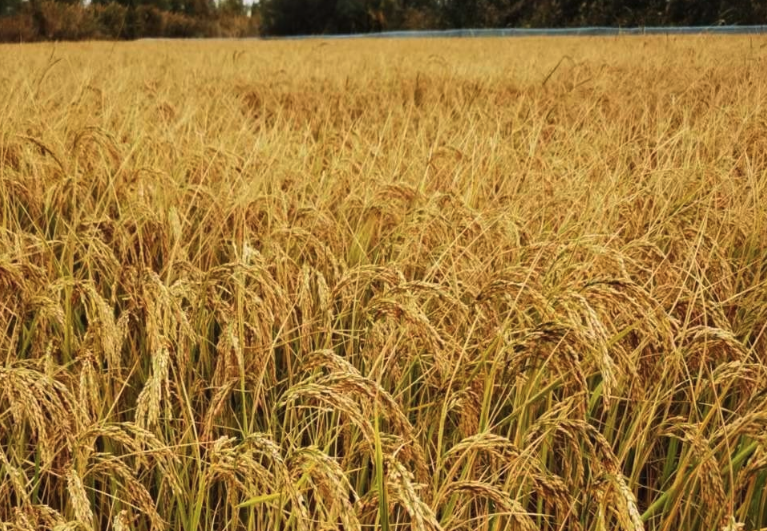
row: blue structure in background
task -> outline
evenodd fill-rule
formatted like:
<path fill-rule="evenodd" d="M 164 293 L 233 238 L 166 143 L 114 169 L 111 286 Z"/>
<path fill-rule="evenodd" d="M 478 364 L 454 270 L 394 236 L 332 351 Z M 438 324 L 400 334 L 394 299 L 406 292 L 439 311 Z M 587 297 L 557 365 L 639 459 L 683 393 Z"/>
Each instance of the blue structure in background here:
<path fill-rule="evenodd" d="M 637 27 L 627 28 L 605 27 L 595 27 L 540 29 L 507 28 L 503 29 L 467 29 L 394 31 L 378 33 L 356 34 L 335 34 L 280 37 L 274 38 L 295 39 L 344 39 L 367 38 L 459 38 L 482 37 L 518 37 L 541 36 L 610 36 L 633 35 L 674 35 L 697 34 L 729 34 L 733 35 L 762 34 L 767 33 L 767 24 L 756 26 L 721 26 L 699 27 Z"/>

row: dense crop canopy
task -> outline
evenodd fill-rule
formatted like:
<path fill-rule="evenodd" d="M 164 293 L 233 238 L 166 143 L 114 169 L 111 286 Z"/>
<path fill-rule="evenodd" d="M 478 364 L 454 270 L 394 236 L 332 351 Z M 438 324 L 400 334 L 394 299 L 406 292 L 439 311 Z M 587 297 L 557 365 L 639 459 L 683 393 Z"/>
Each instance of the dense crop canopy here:
<path fill-rule="evenodd" d="M 767 43 L 763 38 L 678 38 L 137 43 L 6 46 L 0 49 L 0 518 L 0 529 L 335 530 L 751 530 L 767 527 Z"/>

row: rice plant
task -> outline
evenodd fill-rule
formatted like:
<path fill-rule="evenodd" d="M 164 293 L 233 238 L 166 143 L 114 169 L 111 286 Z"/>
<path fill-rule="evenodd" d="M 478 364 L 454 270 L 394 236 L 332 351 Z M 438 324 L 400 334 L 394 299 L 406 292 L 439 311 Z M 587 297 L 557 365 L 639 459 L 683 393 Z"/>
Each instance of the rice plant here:
<path fill-rule="evenodd" d="M 430 40 L 159 42 L 3 45 L 0 53 L 0 530 L 443 530 L 522 531 L 757 530 L 767 528 L 767 71 L 765 37 L 674 37 Z"/>

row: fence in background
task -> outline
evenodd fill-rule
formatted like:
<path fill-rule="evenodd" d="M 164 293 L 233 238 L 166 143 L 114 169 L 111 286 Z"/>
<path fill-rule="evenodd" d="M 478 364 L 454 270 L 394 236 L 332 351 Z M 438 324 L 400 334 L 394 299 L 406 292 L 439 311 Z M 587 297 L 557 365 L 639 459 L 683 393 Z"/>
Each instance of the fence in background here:
<path fill-rule="evenodd" d="M 293 36 L 284 38 L 291 39 L 344 39 L 367 38 L 459 38 L 482 37 L 518 37 L 541 36 L 610 36 L 633 35 L 656 35 L 725 34 L 734 35 L 767 34 L 767 25 L 757 25 L 753 26 L 721 26 L 699 27 L 638 27 L 626 28 L 604 27 L 563 28 L 551 29 L 527 29 L 515 28 L 493 29 L 466 29 L 393 31 L 377 33 Z"/>

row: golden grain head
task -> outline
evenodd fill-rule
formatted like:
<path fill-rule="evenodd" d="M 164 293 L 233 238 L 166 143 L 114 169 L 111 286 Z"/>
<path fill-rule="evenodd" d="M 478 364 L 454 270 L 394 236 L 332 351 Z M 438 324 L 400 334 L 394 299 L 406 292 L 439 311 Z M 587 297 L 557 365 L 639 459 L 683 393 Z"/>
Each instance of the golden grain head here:
<path fill-rule="evenodd" d="M 0 54 L 0 510 L 0 530 L 362 530 L 757 530 L 767 528 L 767 133 L 767 44 L 763 36 L 636 36 L 609 38 L 159 42 L 3 45 Z"/>

